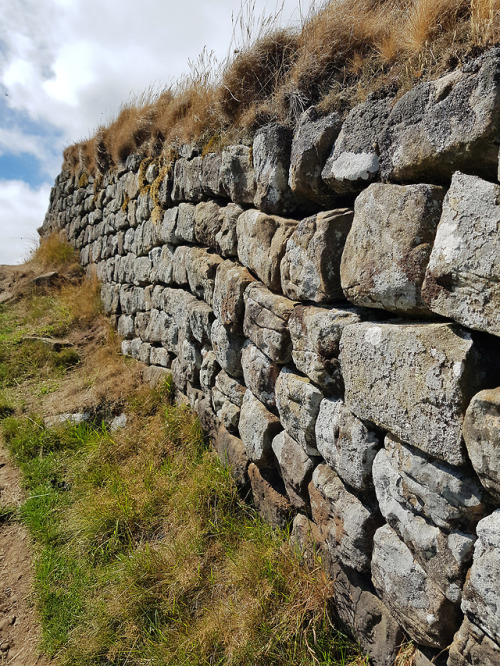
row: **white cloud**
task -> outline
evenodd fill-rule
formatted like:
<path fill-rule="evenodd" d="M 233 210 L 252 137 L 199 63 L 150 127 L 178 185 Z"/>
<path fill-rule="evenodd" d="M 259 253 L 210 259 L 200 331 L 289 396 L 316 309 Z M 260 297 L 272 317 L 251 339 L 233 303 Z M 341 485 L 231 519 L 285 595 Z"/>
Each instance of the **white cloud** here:
<path fill-rule="evenodd" d="M 22 181 L 14 180 L 0 180 L 0 264 L 12 264 L 19 263 L 25 259 L 31 249 L 36 246 L 38 239 L 37 229 L 42 223 L 48 206 L 50 190 L 50 185 L 46 184 L 34 189 Z"/>

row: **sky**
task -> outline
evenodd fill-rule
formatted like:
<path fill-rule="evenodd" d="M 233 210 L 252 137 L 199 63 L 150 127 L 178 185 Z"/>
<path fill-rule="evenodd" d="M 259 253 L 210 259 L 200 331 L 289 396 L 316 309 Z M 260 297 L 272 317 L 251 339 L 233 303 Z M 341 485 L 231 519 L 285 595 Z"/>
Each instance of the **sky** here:
<path fill-rule="evenodd" d="M 314 4 L 314 0 L 247 0 L 243 10 L 240 0 L 43 0 L 0 0 L 0 265 L 21 262 L 37 244 L 37 229 L 42 223 L 48 205 L 50 189 L 61 166 L 64 147 L 92 136 L 98 126 L 115 118 L 122 104 L 151 88 L 161 90 L 189 71 L 189 61 L 194 62 L 204 47 L 220 59 L 226 58 L 230 48 L 241 45 L 238 18 L 243 15 L 246 24 L 258 26 L 262 16 L 280 14 L 280 25 L 297 25 Z"/>

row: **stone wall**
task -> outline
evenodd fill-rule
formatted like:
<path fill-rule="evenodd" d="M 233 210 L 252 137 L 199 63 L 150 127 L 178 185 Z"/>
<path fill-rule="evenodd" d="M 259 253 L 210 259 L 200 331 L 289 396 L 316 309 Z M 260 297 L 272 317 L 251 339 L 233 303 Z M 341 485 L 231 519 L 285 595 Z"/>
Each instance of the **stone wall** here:
<path fill-rule="evenodd" d="M 193 146 L 182 146 L 171 163 L 130 156 L 120 170 L 95 178 L 63 172 L 56 181 L 42 235 L 63 230 L 80 253 L 82 263 L 101 279 L 103 303 L 122 337 L 122 351 L 148 365 L 151 377 L 171 372 L 176 387 L 197 410 L 221 457 L 230 463 L 240 484 L 250 486 L 257 509 L 275 526 L 293 525 L 292 537 L 308 558 L 319 557 L 335 582 L 335 611 L 340 621 L 354 632 L 377 666 L 392 664 L 403 640 L 410 637 L 418 647 L 416 664 L 500 664 L 500 318 L 500 187 L 497 183 L 500 134 L 500 49 L 494 49 L 438 80 L 418 85 L 399 99 L 370 98 L 342 119 L 336 113 L 321 118 L 313 107 L 305 112 L 294 129 L 273 124 L 256 131 L 252 145 L 227 146 L 221 153 L 202 154 Z"/>

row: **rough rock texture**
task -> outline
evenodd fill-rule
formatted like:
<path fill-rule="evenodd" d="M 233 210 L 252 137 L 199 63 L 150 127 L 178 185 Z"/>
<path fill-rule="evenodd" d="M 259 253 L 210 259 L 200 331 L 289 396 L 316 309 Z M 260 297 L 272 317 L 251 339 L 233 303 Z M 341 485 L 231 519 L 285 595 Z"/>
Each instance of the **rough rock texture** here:
<path fill-rule="evenodd" d="M 240 145 L 227 147 L 223 150 L 222 155 L 219 176 L 221 189 L 234 203 L 241 204 L 252 204 L 255 191 L 254 171 L 252 162 L 251 149 L 246 146 Z"/>
<path fill-rule="evenodd" d="M 296 221 L 264 214 L 257 210 L 250 209 L 238 216 L 237 223 L 238 257 L 241 263 L 248 268 L 269 288 L 275 290 L 280 290 L 280 266 L 285 250 L 285 244 L 297 225 Z"/>
<path fill-rule="evenodd" d="M 248 481 L 248 459 L 243 442 L 238 438 L 232 435 L 222 426 L 218 430 L 214 441 L 217 452 L 222 463 L 230 468 L 238 486 L 242 488 Z"/>
<path fill-rule="evenodd" d="M 296 205 L 295 197 L 290 189 L 288 182 L 288 176 L 290 165 L 290 157 L 292 138 L 292 129 L 275 123 L 263 127 L 256 132 L 253 143 L 253 158 L 256 187 L 254 199 L 254 205 L 262 211 L 271 214 L 280 215 L 294 209 Z"/>
<path fill-rule="evenodd" d="M 292 357 L 297 369 L 305 374 L 324 391 L 338 395 L 343 395 L 343 382 L 340 370 L 340 363 L 338 359 L 341 334 L 345 326 L 360 321 L 359 315 L 352 310 L 329 309 L 312 306 L 297 305 L 294 309 L 288 323 L 292 344 Z"/>
<path fill-rule="evenodd" d="M 291 437 L 284 430 L 274 438 L 272 444 L 272 448 L 278 462 L 288 497 L 293 506 L 304 511 L 308 503 L 309 498 L 307 490 L 315 466 L 319 460 L 309 457 L 305 452 L 302 446 Z"/>
<path fill-rule="evenodd" d="M 420 293 L 436 230 L 439 220 L 444 192 L 443 188 L 430 185 L 413 185 L 403 186 L 384 184 L 373 184 L 357 197 L 352 228 L 347 238 L 341 264 L 341 285 L 346 298 L 357 305 L 380 308 L 399 313 L 413 315 L 429 314 L 428 308 L 422 300 Z"/>
<path fill-rule="evenodd" d="M 279 482 L 279 477 L 271 471 L 266 469 L 260 469 L 253 463 L 249 463 L 248 472 L 252 489 L 253 498 L 257 509 L 267 523 L 274 527 L 284 528 L 292 521 L 294 513 L 293 507 L 284 494 L 284 490 Z"/>
<path fill-rule="evenodd" d="M 500 499 L 500 388 L 482 391 L 473 398 L 466 413 L 463 431 L 466 446 L 472 464 L 481 482 L 498 503 Z"/>
<path fill-rule="evenodd" d="M 281 266 L 281 285 L 284 294 L 293 300 L 311 300 L 320 303 L 332 302 L 343 298 L 340 282 L 340 262 L 346 238 L 352 224 L 353 214 L 350 209 L 339 209 L 331 211 L 319 213 L 300 222 L 286 244 L 286 249 Z"/>
<path fill-rule="evenodd" d="M 272 461 L 272 442 L 274 438 L 282 429 L 279 419 L 275 415 L 268 411 L 262 403 L 247 389 L 242 402 L 239 425 L 240 437 L 244 443 L 246 452 L 249 459 L 260 466 L 268 464 Z"/>
<path fill-rule="evenodd" d="M 373 536 L 376 529 L 381 525 L 380 514 L 361 502 L 356 496 L 349 492 L 337 474 L 328 465 L 319 465 L 314 471 L 312 480 L 309 486 L 311 505 L 313 519 L 320 528 L 332 556 L 339 559 L 343 565 L 359 572 L 369 573 Z"/>
<path fill-rule="evenodd" d="M 325 185 L 321 177 L 321 173 L 328 155 L 341 127 L 341 120 L 339 114 L 333 113 L 325 117 L 319 117 L 316 107 L 311 107 L 301 115 L 294 134 L 291 151 L 291 160 L 289 176 L 289 183 L 292 191 L 302 196 L 326 207 L 330 207 L 334 202 L 335 198 Z"/>
<path fill-rule="evenodd" d="M 372 465 L 377 451 L 381 446 L 381 436 L 371 430 L 348 409 L 342 400 L 328 398 L 321 401 L 315 428 L 316 444 L 318 450 L 325 460 L 337 473 L 343 482 L 355 490 L 363 493 L 373 488 L 372 477 Z"/>
<path fill-rule="evenodd" d="M 243 346 L 241 354 L 241 362 L 245 384 L 258 399 L 269 409 L 274 409 L 276 405 L 275 400 L 275 388 L 276 380 L 280 371 L 280 366 L 267 357 L 261 350 L 248 339 Z"/>
<path fill-rule="evenodd" d="M 380 136 L 381 152 L 381 172 L 383 180 L 402 181 L 447 182 L 455 170 L 471 171 L 490 180 L 496 180 L 498 168 L 498 155 L 497 146 L 500 115 L 500 90 L 498 84 L 500 77 L 500 49 L 492 49 L 468 65 L 463 71 L 457 70 L 435 81 L 420 84 L 408 92 L 395 104 L 388 118 L 386 131 Z"/>
<path fill-rule="evenodd" d="M 214 201 L 200 202 L 195 208 L 194 223 L 194 233 L 196 241 L 200 244 L 211 248 L 217 250 L 216 234 L 220 231 L 222 221 L 220 218 L 220 207 Z"/>
<path fill-rule="evenodd" d="M 227 259 L 217 267 L 213 297 L 213 308 L 216 316 L 232 333 L 241 333 L 244 313 L 244 304 L 243 295 L 248 285 L 255 281 L 253 277 L 247 269 Z"/>
<path fill-rule="evenodd" d="M 282 425 L 291 437 L 301 444 L 305 451 L 312 456 L 319 455 L 316 447 L 315 430 L 315 425 L 321 401 L 323 397 L 322 393 L 306 378 L 296 374 L 293 370 L 286 367 L 281 370 L 276 383 L 276 404 Z"/>
<path fill-rule="evenodd" d="M 241 350 L 244 343 L 245 339 L 239 336 L 231 334 L 220 320 L 215 319 L 211 329 L 211 340 L 217 361 L 221 367 L 230 375 L 236 377 L 242 376 L 241 357 Z"/>
<path fill-rule="evenodd" d="M 469 573 L 463 593 L 462 609 L 468 618 L 472 622 L 496 643 L 500 643 L 500 560 L 498 556 L 500 545 L 500 508 L 477 524 L 477 535 L 478 539 L 475 546 L 473 563 Z"/>
<path fill-rule="evenodd" d="M 410 549 L 417 561 L 449 600 L 455 603 L 460 601 L 466 571 L 470 564 L 475 539 L 473 527 L 484 511 L 479 489 L 476 483 L 454 468 L 433 462 L 422 455 L 405 447 L 393 438 L 387 437 L 386 448 L 378 453 L 373 464 L 373 476 L 376 493 L 382 515 Z M 449 498 L 454 510 L 448 510 L 445 498 Z"/>
<path fill-rule="evenodd" d="M 231 203 L 220 209 L 221 226 L 216 235 L 216 241 L 219 252 L 224 257 L 237 257 L 237 241 L 236 222 L 243 209 L 237 204 Z"/>
<path fill-rule="evenodd" d="M 243 332 L 264 354 L 277 363 L 287 363 L 291 358 L 291 350 L 292 346 L 287 323 L 293 311 L 294 303 L 288 299 L 274 294 L 259 282 L 253 282 L 247 288 L 244 294 L 245 312 L 243 324 Z"/>
<path fill-rule="evenodd" d="M 437 585 L 430 579 L 422 568 L 414 559 L 409 549 L 398 537 L 395 531 L 386 525 L 377 530 L 374 537 L 374 547 L 372 559 L 372 579 L 376 589 L 382 600 L 411 638 L 425 646 L 443 648 L 449 644 L 460 624 L 460 613 L 456 608 L 443 594 Z"/>
<path fill-rule="evenodd" d="M 444 201 L 443 212 L 430 258 L 423 289 L 423 297 L 434 312 L 451 318 L 471 328 L 500 335 L 500 272 L 498 268 L 500 252 L 500 239 L 498 233 L 500 222 L 500 186 L 485 181 L 475 176 L 469 176 L 458 172 L 453 175 L 451 186 Z"/>
<path fill-rule="evenodd" d="M 469 334 L 456 325 L 442 324 L 381 324 L 362 323 L 345 328 L 342 336 L 340 357 L 345 384 L 345 403 L 360 419 L 371 421 L 425 452 L 455 465 L 462 464 L 465 460 L 461 429 L 466 408 L 470 399 L 485 380 L 480 363 L 479 354 Z"/>
<path fill-rule="evenodd" d="M 378 99 L 370 97 L 367 101 L 353 108 L 346 117 L 331 153 L 322 172 L 323 181 L 336 193 L 341 194 L 358 192 L 377 178 L 380 168 L 378 138 L 385 126 L 393 100 L 389 98 Z"/>
<path fill-rule="evenodd" d="M 466 617 L 460 629 L 456 635 L 450 648 L 449 655 L 448 666 L 497 666 L 500 662 L 500 646 L 476 626 Z"/>

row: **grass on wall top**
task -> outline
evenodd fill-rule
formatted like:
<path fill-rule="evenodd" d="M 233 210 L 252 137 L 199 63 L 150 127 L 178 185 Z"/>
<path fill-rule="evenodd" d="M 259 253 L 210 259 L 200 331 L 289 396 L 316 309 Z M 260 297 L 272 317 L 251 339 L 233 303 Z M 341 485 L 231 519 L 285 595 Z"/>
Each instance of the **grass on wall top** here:
<path fill-rule="evenodd" d="M 197 61 L 191 64 L 191 73 L 173 87 L 158 93 L 150 91 L 123 107 L 117 118 L 107 127 L 100 127 L 94 137 L 65 149 L 63 167 L 74 174 L 84 171 L 91 174 L 103 173 L 124 163 L 128 155 L 139 151 L 146 157 L 156 157 L 166 153 L 177 143 L 194 141 L 204 146 L 247 139 L 256 128 L 274 120 L 292 124 L 300 113 L 313 103 L 324 113 L 334 110 L 345 112 L 372 92 L 388 87 L 402 91 L 420 80 L 438 75 L 456 66 L 468 55 L 500 41 L 500 0 L 335 0 L 324 3 L 304 17 L 300 29 L 278 29 L 280 10 L 268 17 L 256 17 L 253 0 L 247 0 L 234 24 L 241 36 L 230 57 L 220 64 L 205 49 Z"/>

